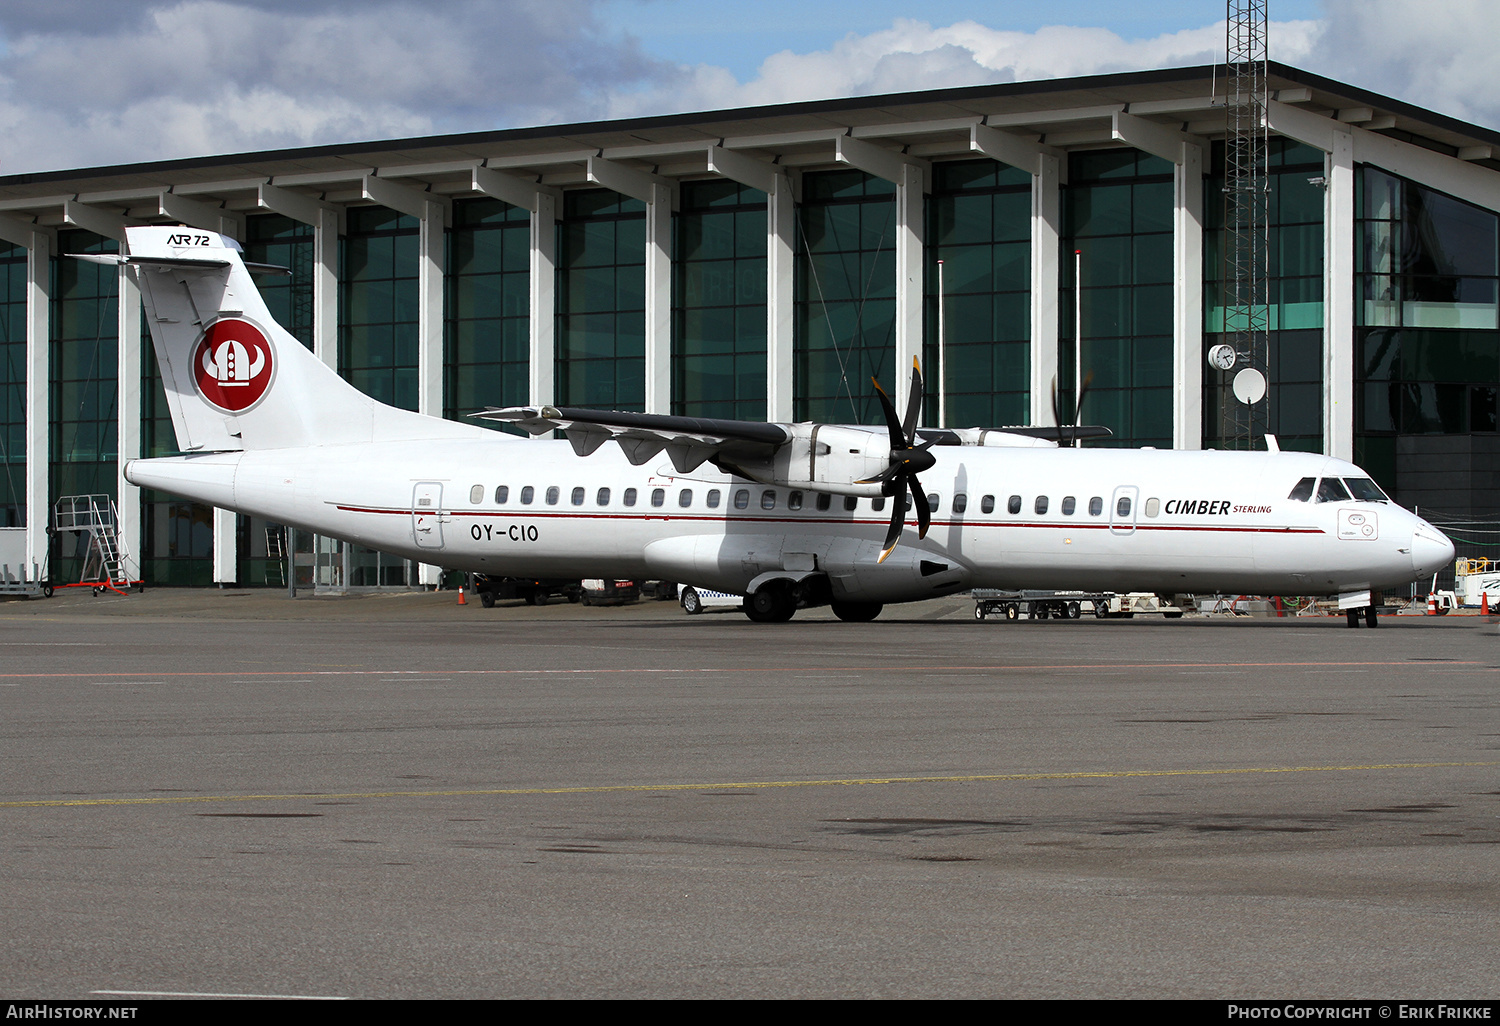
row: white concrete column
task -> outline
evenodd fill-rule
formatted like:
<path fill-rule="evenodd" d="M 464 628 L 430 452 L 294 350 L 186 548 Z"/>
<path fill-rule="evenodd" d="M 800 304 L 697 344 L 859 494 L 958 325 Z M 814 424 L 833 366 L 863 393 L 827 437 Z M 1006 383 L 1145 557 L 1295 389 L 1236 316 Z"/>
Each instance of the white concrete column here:
<path fill-rule="evenodd" d="M 50 513 L 49 475 L 50 377 L 49 373 L 50 319 L 50 261 L 54 247 L 52 234 L 42 231 L 32 231 L 27 249 L 26 353 L 26 422 L 25 435 L 26 457 L 26 558 L 28 563 L 45 567 L 48 561 Z"/>
<path fill-rule="evenodd" d="M 314 211 L 313 308 L 313 354 L 328 367 L 338 370 L 338 331 L 339 303 L 338 299 L 339 215 L 335 208 L 321 207 Z"/>
<path fill-rule="evenodd" d="M 554 193 L 538 191 L 530 221 L 529 313 L 529 402 L 534 405 L 552 404 L 555 398 L 556 334 L 555 287 L 556 275 L 556 225 L 558 214 L 558 198 Z"/>
<path fill-rule="evenodd" d="M 443 381 L 444 275 L 445 269 L 444 206 L 436 200 L 427 200 L 420 220 L 418 254 L 418 413 L 436 417 L 443 417 Z M 439 584 L 440 567 L 423 563 L 419 569 L 419 582 L 426 587 Z"/>
<path fill-rule="evenodd" d="M 1058 370 L 1060 233 L 1061 227 L 1061 159 L 1056 156 L 1041 153 L 1036 159 L 1036 170 L 1032 179 L 1031 244 L 1031 332 L 1030 423 L 1036 425 L 1052 425 L 1051 387 Z"/>
<path fill-rule="evenodd" d="M 1203 148 L 1189 143 L 1179 143 L 1181 158 L 1174 165 L 1174 377 L 1176 389 L 1173 406 L 1173 448 L 1200 450 L 1203 427 L 1203 216 Z"/>
<path fill-rule="evenodd" d="M 924 246 L 925 240 L 924 167 L 903 162 L 896 186 L 896 273 L 895 388 L 900 390 L 900 409 L 904 411 L 913 360 L 922 358 L 924 331 Z M 935 367 L 924 371 L 924 381 L 937 371 Z M 925 422 L 925 414 L 918 421 Z"/>
<path fill-rule="evenodd" d="M 774 422 L 791 422 L 794 418 L 794 335 L 795 209 L 793 183 L 785 173 L 774 175 L 767 197 L 767 420 Z"/>
<path fill-rule="evenodd" d="M 440 202 L 428 200 L 425 204 L 424 214 L 420 220 L 418 250 L 418 413 L 436 417 L 443 417 L 443 359 L 445 250 L 444 227 L 444 207 Z"/>
<path fill-rule="evenodd" d="M 1324 380 L 1325 384 L 1324 453 L 1337 459 L 1352 460 L 1354 453 L 1354 256 L 1355 236 L 1354 139 L 1348 132 L 1334 132 L 1331 150 L 1325 158 Z"/>
<path fill-rule="evenodd" d="M 124 569 L 132 580 L 140 577 L 144 543 L 141 489 L 125 480 L 124 471 L 126 462 L 142 455 L 142 364 L 141 301 L 139 289 L 123 264 L 117 271 L 117 475 L 116 503 L 119 517 L 117 529 L 126 556 Z M 215 563 L 223 541 L 216 528 L 214 539 Z M 232 567 L 233 539 L 231 531 L 228 541 Z"/>
<path fill-rule="evenodd" d="M 672 289 L 672 202 L 670 186 L 654 181 L 650 187 L 650 198 L 647 202 L 645 256 L 645 412 L 668 415 L 671 411 L 671 311 Z"/>

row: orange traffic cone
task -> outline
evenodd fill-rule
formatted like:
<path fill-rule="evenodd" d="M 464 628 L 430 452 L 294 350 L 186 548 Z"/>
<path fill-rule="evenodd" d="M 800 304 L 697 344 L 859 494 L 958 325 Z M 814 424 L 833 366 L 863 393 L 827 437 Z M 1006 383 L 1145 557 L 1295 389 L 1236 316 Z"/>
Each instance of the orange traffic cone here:
<path fill-rule="evenodd" d="M 1429 593 L 1427 611 L 1427 615 L 1437 615 L 1438 611 L 1437 609 L 1435 593 Z"/>
<path fill-rule="evenodd" d="M 1487 592 L 1482 591 L 1480 615 L 1485 616 L 1490 616 L 1490 609 L 1488 601 Z"/>
<path fill-rule="evenodd" d="M 466 589 L 461 586 L 459 590 L 458 601 L 458 605 L 463 606 L 467 604 L 465 594 Z"/>

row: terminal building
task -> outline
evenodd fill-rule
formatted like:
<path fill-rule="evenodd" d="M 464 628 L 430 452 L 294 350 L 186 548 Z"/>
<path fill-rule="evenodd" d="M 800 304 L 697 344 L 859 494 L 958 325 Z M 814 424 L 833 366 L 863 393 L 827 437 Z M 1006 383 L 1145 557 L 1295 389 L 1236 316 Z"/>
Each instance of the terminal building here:
<path fill-rule="evenodd" d="M 1090 444 L 1189 448 L 1237 446 L 1229 377 L 1205 358 L 1224 337 L 1225 112 L 1223 68 L 1201 67 L 832 100 L 712 112 L 230 155 L 0 177 L 0 527 L 24 529 L 26 556 L 59 582 L 81 571 L 76 535 L 47 530 L 59 496 L 112 496 L 130 573 L 151 585 L 280 584 L 264 524 L 129 485 L 121 473 L 126 460 L 177 451 L 138 294 L 118 267 L 69 259 L 67 254 L 118 252 L 127 224 L 181 224 L 237 238 L 251 260 L 291 268 L 262 284 L 274 313 L 317 356 L 379 401 L 455 419 L 488 406 L 545 404 L 774 421 L 882 422 L 869 378 L 900 387 L 915 356 L 929 376 L 929 426 L 1051 425 L 1055 381 L 1070 411 L 1077 354 L 1092 382 L 1081 417 L 1114 433 Z M 1357 461 L 1398 501 L 1442 522 L 1489 518 L 1500 498 L 1500 133 L 1273 62 L 1268 66 L 1269 338 L 1266 428 L 1282 446 Z M 433 583 L 436 571 L 327 539 L 302 539 L 303 580 L 334 588 Z M 938 262 L 943 265 L 943 375 L 938 374 Z"/>

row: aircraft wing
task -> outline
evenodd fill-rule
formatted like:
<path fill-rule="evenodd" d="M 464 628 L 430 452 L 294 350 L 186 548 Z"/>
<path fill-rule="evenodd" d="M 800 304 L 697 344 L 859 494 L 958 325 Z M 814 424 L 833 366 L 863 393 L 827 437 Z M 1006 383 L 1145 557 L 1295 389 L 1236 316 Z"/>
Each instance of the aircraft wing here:
<path fill-rule="evenodd" d="M 778 449 L 793 440 L 793 432 L 786 427 L 770 423 L 544 406 L 538 407 L 487 408 L 472 417 L 514 424 L 535 435 L 561 429 L 579 456 L 589 456 L 609 440 L 617 442 L 632 465 L 643 465 L 665 449 L 678 473 L 689 474 L 705 461 L 736 466 L 768 461 Z"/>

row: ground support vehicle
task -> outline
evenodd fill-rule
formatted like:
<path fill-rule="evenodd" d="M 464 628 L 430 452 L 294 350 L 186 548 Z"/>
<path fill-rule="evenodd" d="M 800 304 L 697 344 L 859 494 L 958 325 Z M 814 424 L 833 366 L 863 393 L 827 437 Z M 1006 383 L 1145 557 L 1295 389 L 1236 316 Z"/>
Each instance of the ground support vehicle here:
<path fill-rule="evenodd" d="M 566 598 L 568 602 L 579 603 L 582 592 L 580 581 L 575 579 L 544 579 L 501 577 L 474 574 L 473 583 L 481 603 L 486 608 L 492 607 L 497 600 L 523 599 L 529 605 L 545 605 L 554 597 Z"/>
<path fill-rule="evenodd" d="M 584 605 L 617 605 L 637 602 L 641 596 L 641 590 L 638 582 L 631 580 L 597 579 L 585 579 L 581 582 L 582 588 L 582 601 Z"/>
<path fill-rule="evenodd" d="M 744 601 L 744 596 L 738 594 L 684 586 L 681 590 L 679 601 L 684 611 L 690 615 L 700 614 L 707 608 L 723 607 L 742 608 Z"/>
<path fill-rule="evenodd" d="M 1120 614 L 1109 612 L 1111 604 L 1118 597 L 1112 593 L 1102 592 L 1010 591 L 991 589 L 974 589 L 971 594 L 975 601 L 975 619 L 980 620 L 996 617 L 1011 621 L 1024 617 L 1028 619 L 1079 619 L 1086 605 L 1098 617 Z"/>

